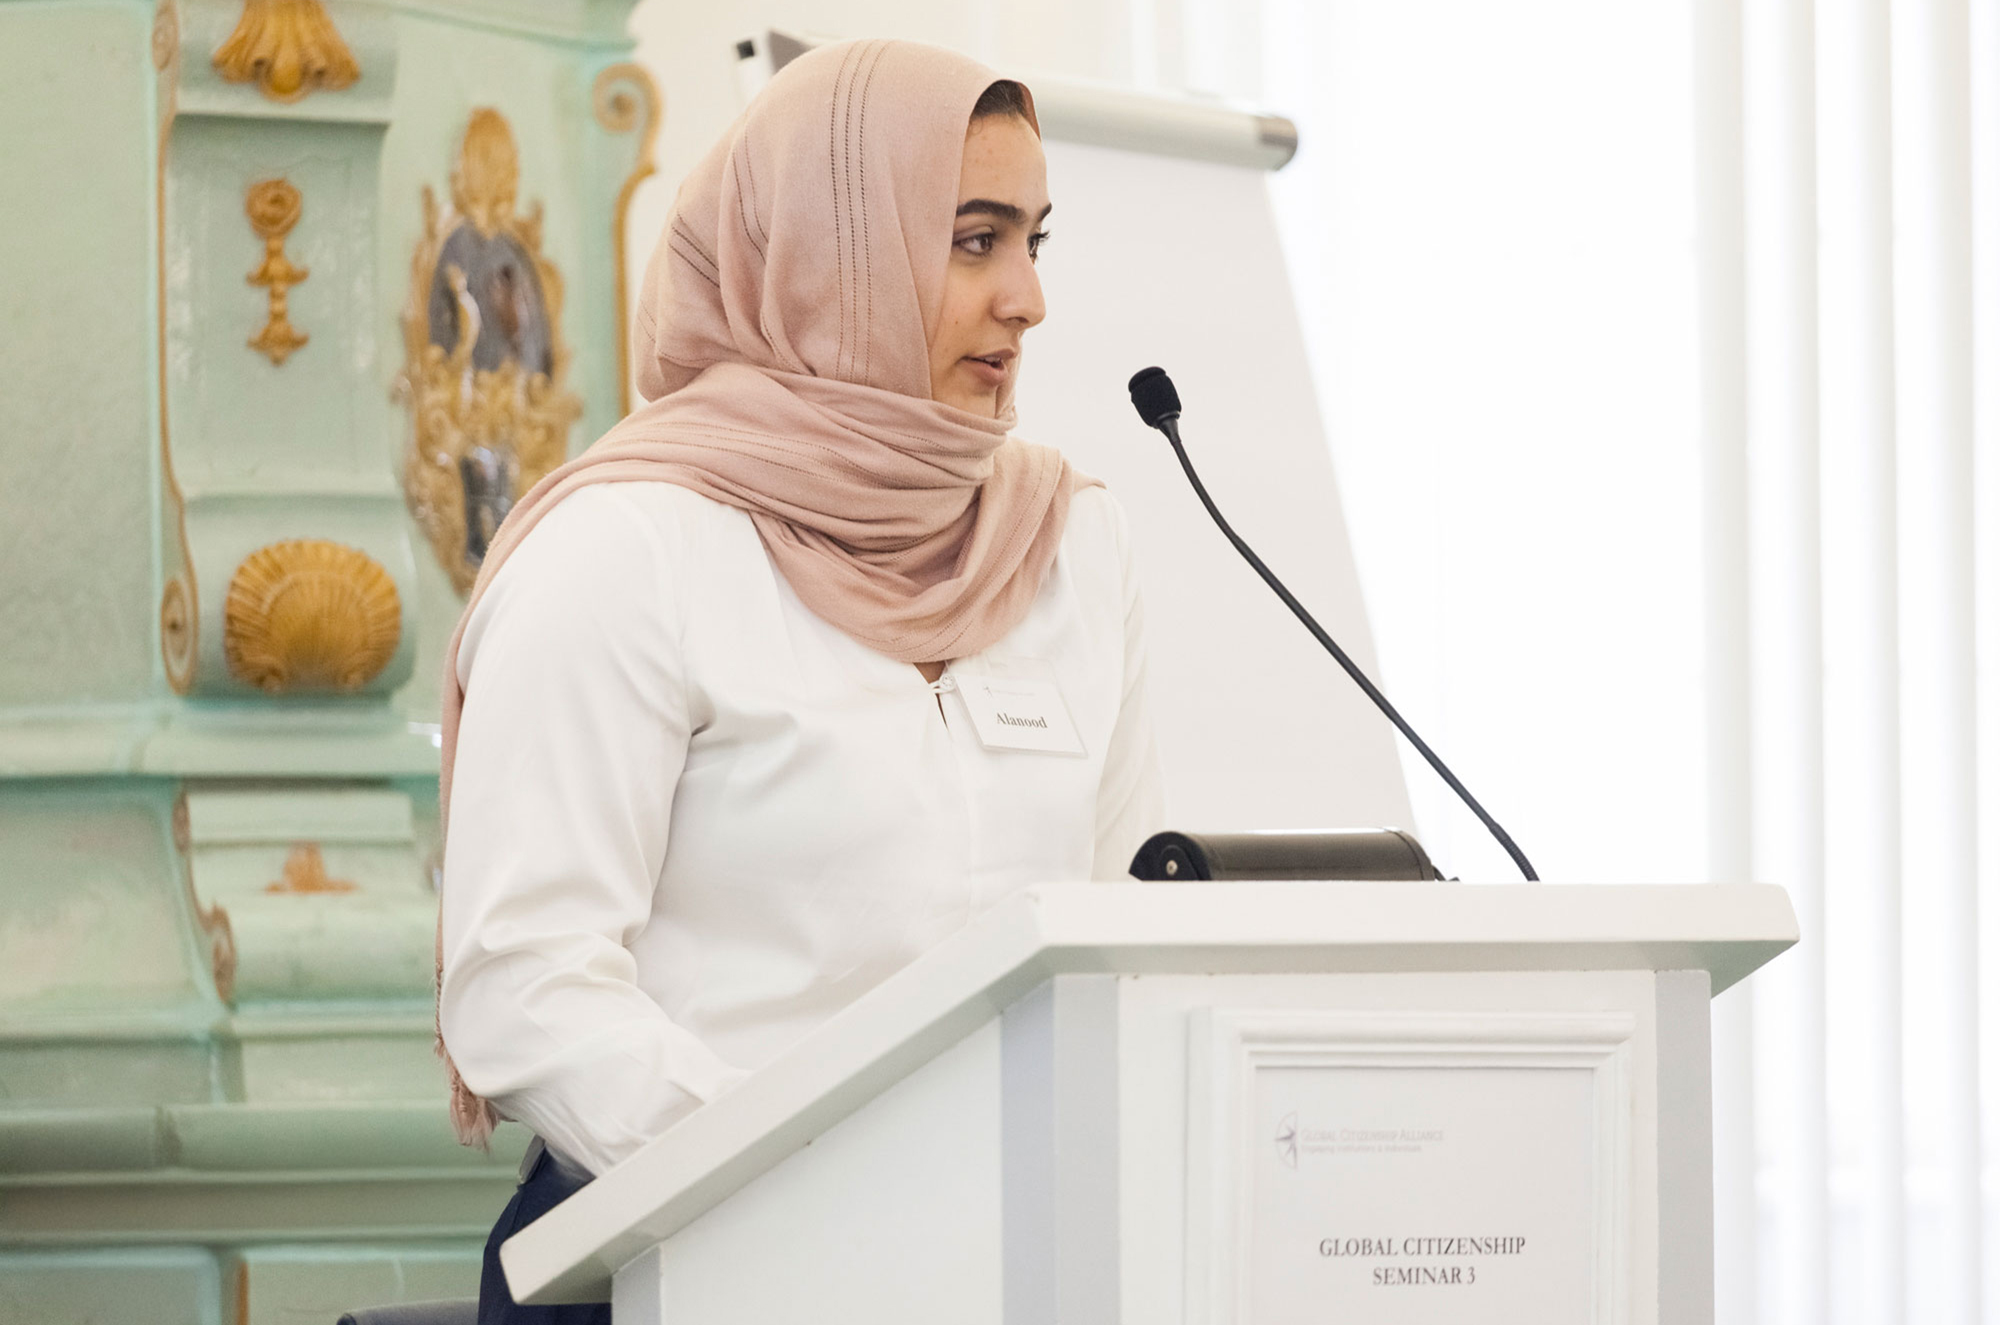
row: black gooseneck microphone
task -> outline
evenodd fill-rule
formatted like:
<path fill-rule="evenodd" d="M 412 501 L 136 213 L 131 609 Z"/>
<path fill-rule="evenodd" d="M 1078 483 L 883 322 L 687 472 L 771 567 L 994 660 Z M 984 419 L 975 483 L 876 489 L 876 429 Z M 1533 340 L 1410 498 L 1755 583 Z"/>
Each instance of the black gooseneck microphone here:
<path fill-rule="evenodd" d="M 1539 881 L 1532 865 L 1507 833 L 1477 801 L 1370 680 L 1226 521 L 1198 476 L 1185 451 L 1176 425 L 1182 409 L 1175 386 L 1164 370 L 1156 366 L 1143 369 L 1131 378 L 1128 387 L 1133 405 L 1145 424 L 1164 433 L 1202 504 L 1227 539 L 1381 711 L 1483 823 L 1530 882 Z"/>

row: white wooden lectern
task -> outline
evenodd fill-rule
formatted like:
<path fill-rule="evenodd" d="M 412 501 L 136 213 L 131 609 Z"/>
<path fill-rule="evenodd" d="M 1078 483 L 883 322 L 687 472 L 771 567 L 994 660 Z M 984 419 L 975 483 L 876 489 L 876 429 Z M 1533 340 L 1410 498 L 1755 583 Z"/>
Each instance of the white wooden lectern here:
<path fill-rule="evenodd" d="M 1045 885 L 1017 894 L 505 1244 L 501 1259 L 519 1301 L 612 1301 L 617 1325 L 1321 1325 L 1325 1322 L 1519 1322 L 1523 1325 L 1704 1325 L 1712 1319 L 1709 999 L 1797 941 L 1788 898 L 1777 887 L 1140 883 Z"/>

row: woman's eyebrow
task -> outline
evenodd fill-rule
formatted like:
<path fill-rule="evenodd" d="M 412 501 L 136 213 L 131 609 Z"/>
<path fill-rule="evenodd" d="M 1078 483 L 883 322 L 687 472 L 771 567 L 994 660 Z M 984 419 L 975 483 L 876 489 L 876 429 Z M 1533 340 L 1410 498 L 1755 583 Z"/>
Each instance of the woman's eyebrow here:
<path fill-rule="evenodd" d="M 1009 224 L 1018 225 L 1027 223 L 1027 213 L 1021 208 L 1013 204 L 992 200 L 975 198 L 959 204 L 955 216 L 962 217 L 971 214 L 986 214 Z M 1052 212 L 1052 204 L 1044 206 L 1035 219 L 1038 224 Z"/>

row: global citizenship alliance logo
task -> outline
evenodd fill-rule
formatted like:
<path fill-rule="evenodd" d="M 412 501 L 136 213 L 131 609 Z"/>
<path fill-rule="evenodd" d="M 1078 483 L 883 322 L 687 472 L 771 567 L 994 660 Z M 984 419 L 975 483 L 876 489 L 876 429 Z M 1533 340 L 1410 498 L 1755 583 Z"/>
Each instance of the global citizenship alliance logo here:
<path fill-rule="evenodd" d="M 1300 1126 L 1298 1112 L 1290 1112 L 1279 1119 L 1273 1140 L 1280 1160 L 1289 1168 L 1298 1170 L 1304 1157 L 1324 1158 L 1328 1156 L 1362 1154 L 1420 1154 L 1446 1142 L 1446 1131 L 1440 1128 L 1321 1126 Z"/>
<path fill-rule="evenodd" d="M 1281 1120 L 1275 1140 L 1281 1160 L 1290 1168 L 1297 1169 L 1299 1164 L 1298 1131 L 1297 1113 L 1286 1114 Z"/>

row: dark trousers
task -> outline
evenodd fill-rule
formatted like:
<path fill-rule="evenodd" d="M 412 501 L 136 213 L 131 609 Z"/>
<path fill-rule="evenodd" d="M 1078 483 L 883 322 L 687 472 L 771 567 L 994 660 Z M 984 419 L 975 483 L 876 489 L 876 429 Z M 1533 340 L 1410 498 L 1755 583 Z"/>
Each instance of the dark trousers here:
<path fill-rule="evenodd" d="M 547 1151 L 537 1143 L 521 1182 L 493 1228 L 485 1247 L 479 1297 L 478 1325 L 611 1325 L 611 1308 L 607 1303 L 540 1306 L 517 1306 L 509 1292 L 499 1260 L 500 1245 L 588 1183 L 589 1178 L 567 1174 Z"/>

